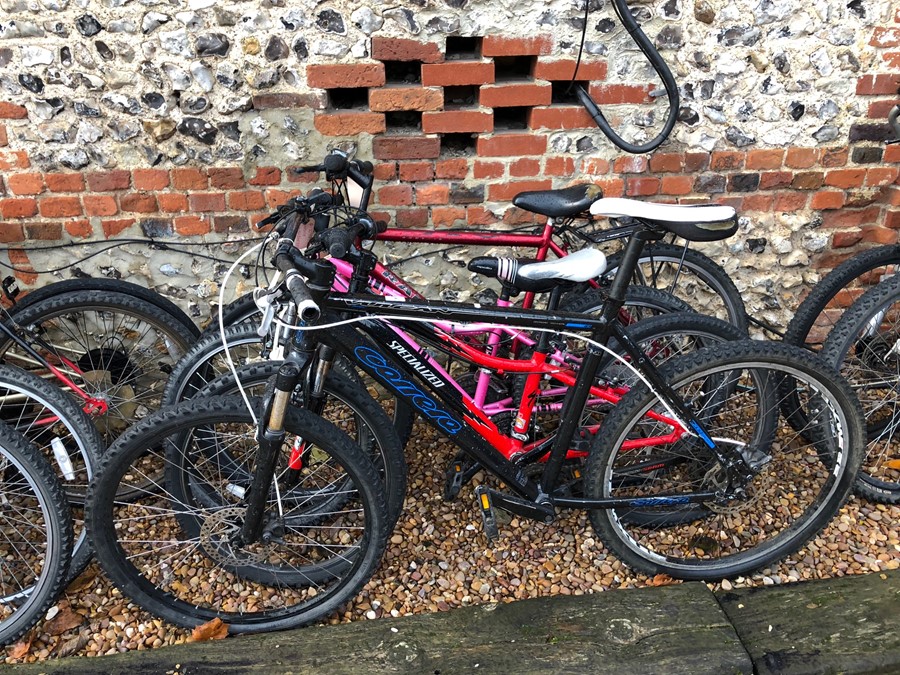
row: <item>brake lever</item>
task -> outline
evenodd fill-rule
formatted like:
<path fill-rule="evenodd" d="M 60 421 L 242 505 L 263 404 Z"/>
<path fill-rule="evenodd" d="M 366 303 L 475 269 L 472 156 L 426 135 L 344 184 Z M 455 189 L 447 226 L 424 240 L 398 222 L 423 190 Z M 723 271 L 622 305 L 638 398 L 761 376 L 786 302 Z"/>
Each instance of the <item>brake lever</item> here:
<path fill-rule="evenodd" d="M 263 288 L 258 288 L 253 291 L 253 296 L 254 302 L 262 314 L 259 326 L 257 330 L 258 337 L 265 337 L 269 332 L 275 316 L 276 309 L 274 300 L 280 292 L 276 286 L 275 290 L 271 290 Z"/>

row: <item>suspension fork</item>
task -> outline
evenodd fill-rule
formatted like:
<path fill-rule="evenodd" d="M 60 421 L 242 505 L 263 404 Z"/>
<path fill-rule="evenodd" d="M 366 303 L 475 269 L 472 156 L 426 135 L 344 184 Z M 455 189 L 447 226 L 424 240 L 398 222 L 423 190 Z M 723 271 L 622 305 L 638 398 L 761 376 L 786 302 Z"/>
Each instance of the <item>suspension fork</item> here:
<path fill-rule="evenodd" d="M 266 503 L 273 483 L 276 465 L 286 434 L 284 427 L 284 422 L 290 399 L 301 378 L 302 374 L 308 365 L 311 357 L 310 351 L 304 349 L 290 354 L 280 368 L 274 379 L 274 391 L 266 397 L 257 435 L 259 449 L 251 483 L 246 499 L 246 512 L 239 536 L 243 545 L 249 545 L 260 538 L 265 523 L 264 519 Z"/>
<path fill-rule="evenodd" d="M 320 344 L 318 350 L 314 369 L 307 369 L 307 380 L 304 384 L 305 395 L 304 399 L 305 403 L 304 407 L 318 416 L 322 415 L 326 403 L 324 389 L 325 381 L 331 368 L 336 351 L 328 345 Z M 290 487 L 296 484 L 299 478 L 299 472 L 304 466 L 306 445 L 299 437 L 293 444 L 288 462 L 288 470 L 285 477 L 286 484 Z"/>

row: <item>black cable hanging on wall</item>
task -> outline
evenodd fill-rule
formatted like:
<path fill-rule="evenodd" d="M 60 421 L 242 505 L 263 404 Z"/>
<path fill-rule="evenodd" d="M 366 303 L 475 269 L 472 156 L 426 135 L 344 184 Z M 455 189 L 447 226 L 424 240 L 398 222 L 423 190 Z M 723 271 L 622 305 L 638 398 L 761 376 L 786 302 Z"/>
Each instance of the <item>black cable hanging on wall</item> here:
<path fill-rule="evenodd" d="M 204 247 L 221 246 L 227 244 L 250 244 L 261 241 L 264 237 L 245 238 L 213 242 L 184 242 L 172 243 L 152 238 L 127 238 L 98 241 L 72 242 L 27 249 L 28 254 L 63 250 L 85 248 L 93 246 L 104 246 L 99 250 L 91 252 L 63 266 L 42 270 L 24 269 L 0 260 L 0 267 L 19 273 L 36 274 L 52 274 L 72 269 L 85 261 L 112 250 L 128 245 L 145 245 L 153 249 L 180 253 L 215 262 L 228 263 L 234 262 L 232 260 L 185 249 Z M 0 253 L 6 253 L 23 250 L 22 246 L 7 246 L 0 249 Z"/>
<path fill-rule="evenodd" d="M 578 56 L 569 89 L 574 88 L 579 100 L 604 134 L 617 148 L 633 154 L 647 153 L 655 149 L 667 139 L 675 125 L 680 104 L 677 84 L 668 66 L 656 48 L 643 31 L 633 16 L 625 0 L 612 0 L 615 14 L 623 26 L 648 60 L 661 80 L 668 99 L 669 108 L 666 120 L 661 131 L 651 140 L 642 144 L 629 143 L 615 131 L 604 116 L 600 108 L 583 86 L 576 83 L 576 75 L 581 62 L 585 41 L 591 0 L 585 0 L 584 22 Z"/>

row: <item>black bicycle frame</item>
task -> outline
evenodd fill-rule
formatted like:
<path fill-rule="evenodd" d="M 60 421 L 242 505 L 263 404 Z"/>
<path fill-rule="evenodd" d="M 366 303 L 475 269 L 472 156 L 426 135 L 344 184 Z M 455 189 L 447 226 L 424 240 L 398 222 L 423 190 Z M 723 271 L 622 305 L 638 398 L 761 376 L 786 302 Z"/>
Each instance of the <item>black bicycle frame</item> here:
<path fill-rule="evenodd" d="M 718 496 L 712 492 L 615 499 L 585 499 L 554 497 L 552 492 L 600 362 L 602 350 L 592 345 L 580 366 L 576 382 L 566 395 L 561 416 L 563 421 L 555 436 L 541 480 L 537 482 L 529 478 L 520 465 L 505 458 L 477 432 L 477 427 L 498 429 L 481 411 L 467 403 L 466 397 L 442 374 L 428 367 L 427 361 L 381 320 L 364 320 L 356 324 L 300 331 L 295 338 L 296 347 L 308 351 L 311 341 L 323 343 L 349 358 L 393 394 L 406 402 L 474 459 L 495 474 L 520 495 L 530 500 L 546 498 L 556 506 L 587 509 L 662 506 L 710 501 Z M 365 295 L 336 295 L 324 299 L 322 324 L 336 323 L 340 316 L 381 314 L 396 318 L 399 326 L 404 319 L 449 320 L 460 322 L 480 322 L 557 331 L 590 330 L 592 339 L 604 344 L 611 335 L 617 339 L 638 369 L 658 394 L 705 443 L 725 467 L 739 466 L 743 458 L 731 447 L 720 448 L 712 441 L 692 412 L 674 392 L 618 321 L 569 313 L 497 307 L 477 307 L 455 303 L 421 301 L 413 302 L 396 301 Z M 428 323 L 410 323 L 410 332 L 430 334 L 439 343 L 438 333 Z M 608 311 L 614 314 L 619 310 L 613 307 Z"/>

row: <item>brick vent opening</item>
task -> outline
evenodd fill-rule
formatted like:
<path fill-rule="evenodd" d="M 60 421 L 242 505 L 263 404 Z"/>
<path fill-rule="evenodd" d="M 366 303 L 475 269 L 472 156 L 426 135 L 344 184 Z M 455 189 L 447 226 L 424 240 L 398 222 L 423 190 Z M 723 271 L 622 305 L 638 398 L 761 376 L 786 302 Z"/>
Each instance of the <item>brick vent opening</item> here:
<path fill-rule="evenodd" d="M 330 106 L 335 109 L 344 110 L 368 110 L 368 88 L 343 88 L 329 89 L 328 94 Z"/>
<path fill-rule="evenodd" d="M 498 56 L 494 57 L 495 73 L 495 79 L 497 82 L 508 81 L 513 81 L 532 80 L 537 58 L 533 56 Z"/>
<path fill-rule="evenodd" d="M 478 96 L 479 87 L 475 86 L 452 86 L 444 88 L 444 105 L 446 110 L 476 107 Z"/>
<path fill-rule="evenodd" d="M 419 61 L 384 61 L 385 75 L 386 83 L 411 85 L 414 84 L 421 84 L 422 79 L 421 74 L 421 67 L 422 63 Z"/>
<path fill-rule="evenodd" d="M 582 86 L 586 91 L 591 83 L 584 81 L 577 81 L 570 87 L 570 81 L 552 81 L 551 103 L 557 105 L 581 105 L 575 90 L 577 86 Z"/>
<path fill-rule="evenodd" d="M 449 60 L 480 59 L 482 38 L 478 37 L 448 36 L 446 43 L 445 58 Z"/>
<path fill-rule="evenodd" d="M 421 131 L 422 125 L 422 113 L 415 111 L 394 111 L 385 113 L 385 122 L 388 133 L 395 132 L 405 133 Z"/>
<path fill-rule="evenodd" d="M 509 107 L 507 108 L 498 108 L 494 109 L 494 125 L 495 131 L 504 130 L 519 130 L 528 128 L 528 118 L 531 107 Z"/>
<path fill-rule="evenodd" d="M 453 133 L 450 133 L 441 135 L 441 147 L 440 158 L 447 158 L 473 156 L 476 154 L 476 146 L 477 138 L 475 134 Z"/>

